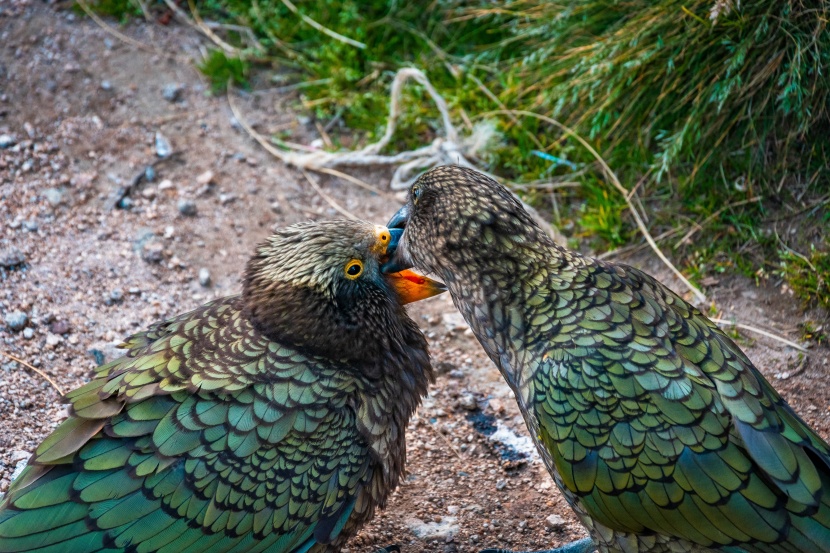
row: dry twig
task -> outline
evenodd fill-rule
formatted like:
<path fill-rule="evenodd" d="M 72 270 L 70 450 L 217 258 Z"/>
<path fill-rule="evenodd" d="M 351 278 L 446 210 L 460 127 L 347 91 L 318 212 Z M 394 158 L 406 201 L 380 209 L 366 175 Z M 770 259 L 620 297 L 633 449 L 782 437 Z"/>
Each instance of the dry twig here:
<path fill-rule="evenodd" d="M 345 43 L 356 47 L 360 49 L 366 49 L 366 44 L 357 41 L 339 34 L 325 27 L 304 14 L 300 13 L 295 5 L 289 0 L 282 0 L 282 3 L 293 13 L 298 16 L 306 23 L 315 29 L 332 38 Z"/>
<path fill-rule="evenodd" d="M 713 322 L 719 325 L 723 325 L 732 326 L 756 333 L 785 344 L 801 352 L 808 353 L 807 349 L 785 338 L 759 328 L 749 325 L 728 320 L 716 318 L 717 319 L 709 319 Z"/>
<path fill-rule="evenodd" d="M 44 379 L 57 391 L 60 396 L 64 396 L 63 390 L 45 373 L 32 365 L 13 355 L 3 351 L 0 351 L 0 355 L 2 355 L 19 363 L 30 369 L 39 375 Z"/>
<path fill-rule="evenodd" d="M 322 198 L 332 207 L 337 211 L 349 219 L 354 220 L 359 220 L 356 216 L 341 206 L 332 198 L 325 193 L 320 186 L 304 168 L 302 172 L 304 176 L 318 195 Z"/>
<path fill-rule="evenodd" d="M 81 8 L 97 25 L 123 42 L 124 42 L 140 49 L 158 54 L 163 54 L 158 49 L 147 45 L 122 33 L 110 26 L 91 10 L 84 0 L 77 0 L 78 4 Z"/>

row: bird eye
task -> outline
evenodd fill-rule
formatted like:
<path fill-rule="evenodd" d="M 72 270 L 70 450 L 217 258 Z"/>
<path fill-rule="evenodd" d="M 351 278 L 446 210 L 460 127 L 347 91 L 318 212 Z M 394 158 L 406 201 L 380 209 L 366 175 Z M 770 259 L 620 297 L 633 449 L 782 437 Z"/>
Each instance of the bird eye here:
<path fill-rule="evenodd" d="M 363 270 L 363 263 L 357 259 L 353 259 L 348 262 L 345 267 L 345 271 L 346 277 L 352 280 L 358 278 L 362 274 Z"/>
<path fill-rule="evenodd" d="M 412 187 L 411 191 L 413 203 L 416 204 L 421 194 L 421 187 L 417 185 L 416 185 Z"/>

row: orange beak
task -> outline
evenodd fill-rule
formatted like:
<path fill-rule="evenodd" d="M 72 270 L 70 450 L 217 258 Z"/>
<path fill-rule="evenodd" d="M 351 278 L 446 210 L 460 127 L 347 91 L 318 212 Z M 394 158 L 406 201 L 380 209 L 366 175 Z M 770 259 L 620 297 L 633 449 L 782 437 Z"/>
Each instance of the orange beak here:
<path fill-rule="evenodd" d="M 405 304 L 417 301 L 441 294 L 447 290 L 446 286 L 442 283 L 429 278 L 409 270 L 402 271 L 383 275 L 396 291 L 403 304 Z"/>

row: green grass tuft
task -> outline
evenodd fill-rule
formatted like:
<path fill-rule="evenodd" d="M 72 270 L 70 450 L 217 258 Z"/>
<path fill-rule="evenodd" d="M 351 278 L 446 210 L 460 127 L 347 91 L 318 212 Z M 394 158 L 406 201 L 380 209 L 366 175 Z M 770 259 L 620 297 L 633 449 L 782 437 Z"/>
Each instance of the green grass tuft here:
<path fill-rule="evenodd" d="M 223 92 L 226 88 L 229 81 L 233 84 L 245 88 L 249 88 L 249 84 L 246 78 L 248 71 L 248 64 L 245 60 L 235 57 L 229 57 L 222 51 L 217 49 L 210 52 L 207 58 L 199 67 L 200 71 L 210 80 L 213 93 Z"/>

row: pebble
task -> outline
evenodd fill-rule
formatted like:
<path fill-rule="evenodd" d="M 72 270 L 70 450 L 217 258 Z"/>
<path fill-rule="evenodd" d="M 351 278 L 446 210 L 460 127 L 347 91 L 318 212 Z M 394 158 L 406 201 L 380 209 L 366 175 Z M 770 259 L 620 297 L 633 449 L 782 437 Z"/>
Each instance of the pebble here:
<path fill-rule="evenodd" d="M 103 80 L 100 85 L 101 89 L 105 91 L 110 91 L 114 88 L 111 82 L 107 80 Z"/>
<path fill-rule="evenodd" d="M 28 318 L 27 314 L 21 311 L 14 311 L 9 313 L 5 317 L 5 322 L 8 327 L 13 331 L 20 331 L 26 326 L 28 322 Z"/>
<path fill-rule="evenodd" d="M 168 179 L 164 179 L 159 183 L 158 188 L 159 191 L 163 191 L 165 190 L 172 189 L 174 186 L 172 181 Z"/>
<path fill-rule="evenodd" d="M 220 202 L 222 205 L 226 205 L 233 202 L 238 198 L 235 194 L 220 194 L 219 197 Z"/>
<path fill-rule="evenodd" d="M 34 331 L 35 330 L 30 327 L 28 327 L 23 330 L 23 337 L 28 340 L 32 339 L 34 336 Z"/>
<path fill-rule="evenodd" d="M 179 100 L 184 89 L 184 85 L 177 83 L 169 83 L 164 86 L 162 90 L 162 95 L 164 99 L 170 102 L 175 102 Z"/>
<path fill-rule="evenodd" d="M 105 301 L 104 299 L 106 305 L 111 305 L 119 303 L 123 300 L 124 295 L 123 290 L 119 289 L 115 289 L 108 293 L 105 297 Z"/>
<path fill-rule="evenodd" d="M 274 201 L 270 203 L 270 208 L 272 212 L 276 214 L 281 214 L 282 210 L 280 203 L 278 201 Z"/>
<path fill-rule="evenodd" d="M 64 193 L 61 189 L 53 188 L 48 188 L 43 191 L 43 194 L 47 201 L 53 206 L 57 206 L 63 203 Z"/>
<path fill-rule="evenodd" d="M 458 401 L 460 406 L 464 409 L 468 411 L 475 411 L 479 408 L 476 400 L 473 394 L 466 393 L 460 396 Z"/>
<path fill-rule="evenodd" d="M 503 479 L 499 479 L 496 484 L 496 488 L 499 492 L 500 491 L 504 490 L 507 486 L 507 481 Z"/>
<path fill-rule="evenodd" d="M 215 175 L 212 170 L 207 170 L 196 177 L 196 183 L 202 186 L 209 184 L 213 181 Z"/>
<path fill-rule="evenodd" d="M 155 147 L 157 156 L 161 158 L 166 158 L 172 154 L 172 148 L 170 143 L 164 135 L 156 131 L 155 138 Z"/>
<path fill-rule="evenodd" d="M 195 202 L 191 200 L 183 199 L 178 201 L 178 210 L 182 215 L 189 216 L 195 216 L 197 213 L 197 208 Z"/>
<path fill-rule="evenodd" d="M 49 327 L 49 331 L 54 334 L 58 335 L 65 334 L 70 332 L 71 328 L 70 324 L 66 321 L 60 320 L 62 321 L 56 321 L 51 323 Z"/>
<path fill-rule="evenodd" d="M 18 248 L 14 247 L 7 248 L 9 249 L 0 250 L 0 267 L 9 268 L 25 263 L 25 256 Z"/>
<path fill-rule="evenodd" d="M 0 149 L 6 149 L 16 144 L 15 138 L 7 134 L 2 134 L 0 137 Z"/>
<path fill-rule="evenodd" d="M 556 514 L 552 514 L 545 519 L 545 523 L 547 527 L 553 529 L 557 529 L 561 528 L 567 524 L 566 520 L 562 517 Z"/>
<path fill-rule="evenodd" d="M 203 267 L 199 269 L 198 276 L 199 282 L 201 286 L 206 287 L 210 286 L 211 282 L 211 277 L 210 273 L 208 269 Z"/>
<path fill-rule="evenodd" d="M 27 231 L 34 232 L 38 230 L 38 225 L 36 221 L 31 220 L 27 221 L 26 221 L 22 224 Z"/>
<path fill-rule="evenodd" d="M 49 334 L 46 339 L 46 342 L 47 346 L 54 347 L 63 342 L 63 338 L 61 336 L 54 334 Z"/>
<path fill-rule="evenodd" d="M 163 252 L 164 248 L 162 244 L 154 241 L 150 241 L 141 247 L 141 256 L 143 260 L 149 263 L 160 263 L 163 259 Z"/>

